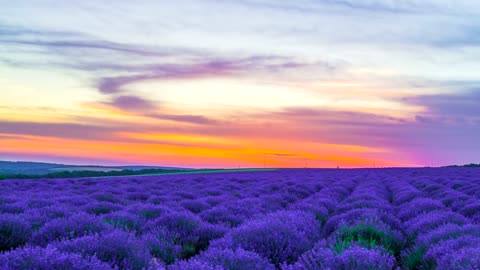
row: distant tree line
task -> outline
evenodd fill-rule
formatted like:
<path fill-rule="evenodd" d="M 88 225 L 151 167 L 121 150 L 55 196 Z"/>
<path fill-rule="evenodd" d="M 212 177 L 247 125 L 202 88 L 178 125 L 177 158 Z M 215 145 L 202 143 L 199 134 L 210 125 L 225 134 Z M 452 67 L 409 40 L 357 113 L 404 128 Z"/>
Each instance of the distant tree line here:
<path fill-rule="evenodd" d="M 453 165 L 447 166 L 445 167 L 471 167 L 469 168 L 474 167 L 480 167 L 480 164 L 469 163 L 471 164 L 460 165 L 462 166 L 457 165 Z"/>
<path fill-rule="evenodd" d="M 29 179 L 52 178 L 71 178 L 94 177 L 100 177 L 123 176 L 135 175 L 156 174 L 165 174 L 183 172 L 187 170 L 158 169 L 153 169 L 131 170 L 126 169 L 119 171 L 91 171 L 87 170 L 75 171 L 64 171 L 56 172 L 45 174 L 38 175 L 28 174 L 0 174 L 0 180 L 5 179 Z"/>

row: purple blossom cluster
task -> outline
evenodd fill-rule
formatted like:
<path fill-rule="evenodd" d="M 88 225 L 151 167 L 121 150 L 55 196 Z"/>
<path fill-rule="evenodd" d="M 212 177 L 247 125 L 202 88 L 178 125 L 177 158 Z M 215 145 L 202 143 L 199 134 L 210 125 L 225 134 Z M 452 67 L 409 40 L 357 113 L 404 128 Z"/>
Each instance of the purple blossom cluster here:
<path fill-rule="evenodd" d="M 269 171 L 109 178 L 10 180 L 2 181 L 0 191 L 0 269 L 91 269 L 254 270 L 258 269 L 307 270 L 343 269 L 347 270 L 446 269 L 480 269 L 480 170 L 472 168 L 444 168 L 433 169 L 283 170 Z"/>

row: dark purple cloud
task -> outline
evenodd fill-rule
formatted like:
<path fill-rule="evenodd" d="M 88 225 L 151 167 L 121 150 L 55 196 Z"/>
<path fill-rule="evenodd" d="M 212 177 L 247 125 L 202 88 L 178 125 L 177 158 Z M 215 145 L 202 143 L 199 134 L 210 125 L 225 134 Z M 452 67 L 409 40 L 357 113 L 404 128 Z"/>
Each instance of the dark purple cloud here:
<path fill-rule="evenodd" d="M 136 75 L 124 76 L 116 76 L 101 78 L 98 84 L 98 88 L 101 93 L 108 94 L 113 94 L 122 92 L 122 86 L 138 82 L 152 80 L 181 79 L 203 77 L 224 74 L 230 71 L 233 68 L 227 64 L 229 63 L 223 63 L 214 61 L 198 64 L 163 64 L 157 65 L 135 66 L 129 67 L 130 71 L 135 71 L 140 73 Z"/>
<path fill-rule="evenodd" d="M 157 105 L 153 102 L 141 97 L 129 95 L 124 95 L 120 96 L 117 96 L 113 98 L 111 102 L 107 102 L 106 104 L 117 108 L 126 111 L 150 111 L 156 109 Z"/>
<path fill-rule="evenodd" d="M 417 115 L 415 119 L 399 119 L 373 114 L 349 112 L 342 112 L 297 108 L 279 113 L 286 123 L 295 123 L 295 128 L 284 128 L 284 132 L 294 137 L 302 138 L 303 141 L 313 141 L 374 147 L 390 149 L 399 154 L 407 154 L 419 164 L 428 164 L 432 159 L 445 165 L 461 162 L 468 163 L 473 161 L 478 162 L 480 147 L 480 126 L 478 122 L 468 121 L 463 118 L 479 115 L 474 107 L 469 107 L 477 94 L 454 97 L 452 96 L 433 97 L 421 100 L 430 105 L 430 116 Z M 448 103 L 449 97 L 454 104 Z M 459 117 L 467 113 L 464 117 Z"/>
<path fill-rule="evenodd" d="M 125 71 L 135 72 L 138 74 L 125 76 L 114 76 L 101 78 L 98 84 L 98 88 L 101 93 L 108 94 L 113 94 L 123 92 L 122 86 L 142 81 L 155 80 L 185 79 L 235 75 L 255 74 L 259 75 L 264 74 L 272 74 L 308 67 L 316 69 L 320 69 L 325 73 L 331 74 L 339 68 L 332 64 L 322 62 L 310 63 L 305 63 L 282 57 L 268 56 L 257 56 L 242 58 L 220 59 L 213 59 L 208 60 L 211 56 L 205 55 L 203 60 L 188 63 L 178 64 L 163 64 L 125 67 Z"/>
<path fill-rule="evenodd" d="M 428 124 L 442 124 L 444 120 L 445 119 L 442 119 L 434 117 L 424 116 L 420 115 L 416 115 L 415 118 L 416 121 L 421 123 Z"/>
<path fill-rule="evenodd" d="M 42 136 L 75 139 L 98 140 L 111 138 L 111 133 L 122 130 L 118 127 L 110 127 L 84 124 L 64 123 L 47 123 L 25 122 L 14 122 L 0 121 L 0 133 L 6 134 L 27 135 Z"/>
<path fill-rule="evenodd" d="M 307 108 L 297 107 L 291 107 L 275 113 L 278 117 L 284 117 L 292 119 L 296 121 L 318 122 L 320 124 L 324 125 L 328 124 L 350 126 L 378 126 L 378 125 L 382 126 L 386 124 L 394 124 L 405 123 L 407 119 L 398 118 L 377 114 L 365 113 L 346 111 L 336 111 L 324 109 Z"/>
<path fill-rule="evenodd" d="M 276 140 L 291 140 L 296 142 L 362 146 L 392 151 L 383 153 L 371 152 L 372 158 L 376 158 L 380 155 L 386 159 L 398 160 L 399 156 L 408 157 L 405 159 L 418 164 L 428 164 L 432 160 L 445 165 L 458 162 L 475 161 L 480 151 L 480 141 L 476 138 L 480 137 L 480 126 L 466 125 L 458 125 L 452 128 L 446 127 L 444 123 L 435 121 L 427 124 L 416 119 L 399 119 L 376 114 L 343 111 L 334 111 L 311 108 L 292 108 L 283 110 L 247 115 L 243 115 L 242 121 L 237 123 L 225 122 L 216 126 L 197 126 L 188 130 L 193 134 L 202 134 L 206 135 L 240 137 L 245 140 L 262 138 Z M 246 119 L 254 120 L 254 124 Z M 368 152 L 361 155 L 369 156 Z M 432 120 L 421 119 L 425 121 Z"/>
<path fill-rule="evenodd" d="M 198 145 L 187 143 L 182 143 L 159 140 L 141 139 L 121 136 L 117 134 L 122 132 L 141 133 L 170 132 L 181 132 L 180 128 L 170 126 L 163 126 L 156 124 L 148 125 L 132 123 L 122 123 L 109 122 L 109 120 L 99 120 L 95 118 L 84 119 L 94 123 L 98 122 L 103 124 L 103 126 L 93 124 L 89 125 L 84 124 L 64 123 L 45 123 L 23 122 L 12 122 L 0 121 L 0 132 L 7 135 L 0 135 L 0 140 L 15 139 L 29 139 L 22 136 L 23 135 L 37 136 L 67 139 L 116 142 L 127 143 L 138 143 L 162 145 L 197 147 Z"/>
<path fill-rule="evenodd" d="M 411 104 L 423 106 L 427 108 L 427 113 L 434 116 L 439 116 L 452 118 L 453 117 L 459 117 L 476 118 L 480 117 L 480 90 L 476 90 L 474 91 L 464 92 L 456 94 L 427 95 L 421 95 L 416 97 L 403 99 L 403 101 Z"/>
<path fill-rule="evenodd" d="M 167 120 L 171 121 L 188 123 L 206 125 L 210 125 L 219 124 L 216 120 L 200 115 L 176 114 L 162 113 L 157 103 L 146 99 L 142 97 L 130 95 L 114 96 L 111 101 L 102 103 L 111 106 L 124 111 L 137 113 L 138 114 L 147 117 L 160 120 Z"/>

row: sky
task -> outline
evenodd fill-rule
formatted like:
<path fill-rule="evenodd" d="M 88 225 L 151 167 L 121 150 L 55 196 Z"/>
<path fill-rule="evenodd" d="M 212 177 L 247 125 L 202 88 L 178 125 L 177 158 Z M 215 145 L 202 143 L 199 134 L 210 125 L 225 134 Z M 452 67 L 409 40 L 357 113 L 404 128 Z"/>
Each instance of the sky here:
<path fill-rule="evenodd" d="M 480 162 L 480 1 L 470 0 L 303 0 L 288 1 L 266 0 L 138 0 L 101 0 L 68 1 L 58 0 L 0 0 L 0 160 L 25 160 L 80 164 L 124 165 L 135 164 L 189 167 L 344 167 L 434 166 Z"/>

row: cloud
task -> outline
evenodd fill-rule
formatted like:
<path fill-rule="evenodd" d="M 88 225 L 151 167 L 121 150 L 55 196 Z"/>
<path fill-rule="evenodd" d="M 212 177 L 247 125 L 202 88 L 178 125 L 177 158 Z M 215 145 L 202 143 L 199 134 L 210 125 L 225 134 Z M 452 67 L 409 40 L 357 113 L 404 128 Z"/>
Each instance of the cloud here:
<path fill-rule="evenodd" d="M 0 140 L 26 140 L 29 139 L 23 136 L 9 135 L 8 135 L 0 134 Z"/>
<path fill-rule="evenodd" d="M 146 99 L 142 97 L 135 96 L 129 95 L 122 95 L 120 96 L 114 96 L 111 101 L 107 102 L 103 102 L 99 103 L 116 108 L 126 112 L 132 113 L 136 116 L 141 116 L 159 120 L 165 120 L 177 122 L 196 124 L 205 125 L 215 125 L 220 123 L 218 121 L 201 115 L 181 114 L 174 114 L 163 112 L 161 107 L 159 107 L 157 103 Z M 92 121 L 92 119 L 76 118 L 77 120 L 86 121 Z M 108 121 L 104 119 L 103 121 Z"/>
<path fill-rule="evenodd" d="M 213 77 L 231 76 L 235 75 L 240 76 L 246 76 L 254 74 L 257 76 L 268 76 L 274 74 L 288 73 L 289 71 L 298 72 L 303 68 L 309 68 L 313 70 L 321 71 L 324 74 L 332 74 L 336 72 L 340 69 L 337 65 L 325 62 L 318 61 L 313 63 L 297 61 L 289 58 L 277 56 L 255 56 L 240 58 L 231 57 L 231 58 L 218 59 L 205 55 L 201 60 L 193 62 L 180 64 L 162 64 L 125 67 L 125 71 L 136 72 L 136 75 L 120 76 L 113 76 L 101 78 L 98 83 L 98 88 L 101 93 L 108 94 L 115 94 L 123 91 L 122 87 L 138 82 L 153 80 L 194 79 Z"/>
<path fill-rule="evenodd" d="M 410 3 L 400 3 L 382 0 L 374 1 L 363 1 L 341 0 L 326 0 L 320 1 L 310 0 L 306 0 L 291 2 L 264 0 L 234 0 L 236 1 L 229 0 L 233 3 L 239 3 L 249 7 L 279 10 L 309 14 L 321 12 L 326 7 L 337 7 L 355 10 L 378 12 L 393 12 L 397 13 L 402 12 L 415 12 L 415 6 Z"/>
<path fill-rule="evenodd" d="M 283 157 L 295 157 L 299 155 L 295 154 L 281 153 L 264 153 L 266 154 L 274 156 Z"/>
<path fill-rule="evenodd" d="M 102 124 L 102 126 L 93 124 L 89 125 L 85 124 L 67 123 L 45 123 L 23 122 L 0 121 L 0 140 L 34 140 L 35 138 L 26 137 L 23 135 L 65 139 L 82 140 L 86 140 L 94 142 L 105 141 L 103 142 L 132 143 L 194 147 L 198 147 L 198 145 L 189 143 L 173 142 L 166 140 L 155 140 L 138 138 L 134 138 L 122 136 L 124 132 L 144 133 L 167 132 L 182 132 L 181 128 L 170 125 L 163 126 L 158 124 L 144 125 L 146 124 L 138 124 L 134 122 L 126 123 L 120 123 L 107 120 L 101 120 L 94 118 L 88 118 L 90 122 Z"/>
<path fill-rule="evenodd" d="M 448 14 L 462 13 L 475 14 L 480 5 L 474 1 L 464 1 L 456 2 L 448 0 L 401 0 L 397 1 L 385 0 L 325 0 L 321 1 L 311 0 L 300 0 L 293 2 L 269 0 L 230 0 L 230 2 L 251 7 L 271 9 L 277 9 L 292 12 L 296 12 L 309 14 L 313 13 L 317 14 L 325 10 L 325 7 L 334 7 L 356 11 L 392 13 L 405 13 L 409 14 L 424 13 L 428 13 L 437 14 L 441 13 Z"/>
<path fill-rule="evenodd" d="M 10 26 L 0 26 L 0 32 L 9 33 L 0 38 L 0 46 L 10 46 L 14 53 L 0 58 L 3 63 L 12 66 L 24 68 L 38 68 L 45 69 L 52 68 L 64 70 L 68 69 L 85 73 L 92 77 L 96 82 L 97 89 L 104 94 L 118 94 L 124 92 L 124 86 L 138 82 L 153 80 L 191 79 L 211 77 L 234 76 L 277 77 L 281 78 L 290 77 L 312 76 L 307 74 L 315 74 L 315 78 L 324 77 L 329 77 L 343 69 L 345 64 L 316 60 L 307 60 L 299 58 L 265 54 L 227 55 L 204 49 L 191 49 L 180 47 L 148 46 L 137 44 L 115 42 L 99 39 L 87 34 L 72 32 L 60 32 L 22 28 Z M 22 46 L 33 49 L 26 52 L 21 50 Z M 17 57 L 18 53 L 22 55 L 26 53 L 29 57 Z M 41 58 L 31 57 L 33 53 Z"/>
<path fill-rule="evenodd" d="M 169 114 L 154 113 L 150 114 L 146 114 L 145 116 L 157 119 L 163 120 L 167 120 L 181 122 L 190 123 L 194 124 L 211 125 L 218 124 L 218 121 L 206 117 L 201 115 L 179 115 Z"/>
<path fill-rule="evenodd" d="M 136 75 L 107 77 L 100 79 L 98 86 L 99 92 L 106 94 L 113 94 L 121 92 L 123 86 L 137 82 L 150 80 L 171 79 L 176 79 L 197 78 L 217 75 L 228 72 L 232 67 L 228 65 L 229 64 L 216 61 L 209 62 L 198 64 L 166 64 L 160 65 L 134 66 L 126 67 L 130 71 L 144 72 Z"/>
<path fill-rule="evenodd" d="M 386 124 L 399 124 L 404 123 L 408 120 L 401 118 L 397 118 L 378 114 L 357 112 L 310 108 L 294 107 L 290 107 L 276 113 L 277 117 L 291 119 L 294 121 L 318 122 L 320 124 L 330 124 L 348 126 L 383 126 Z"/>
<path fill-rule="evenodd" d="M 439 124 L 443 122 L 441 120 L 436 118 L 430 117 L 419 115 L 415 115 L 415 120 L 418 122 L 428 124 Z"/>
<path fill-rule="evenodd" d="M 126 111 L 150 111 L 156 109 L 157 106 L 153 102 L 137 96 L 122 95 L 122 96 L 115 96 L 111 102 L 107 102 L 106 104 L 117 108 Z"/>
<path fill-rule="evenodd" d="M 480 151 L 480 143 L 477 138 L 480 134 L 480 126 L 478 121 L 479 111 L 473 104 L 479 100 L 476 93 L 455 95 L 439 95 L 416 97 L 417 101 L 429 106 L 426 115 L 418 115 L 413 119 L 399 119 L 388 117 L 378 114 L 373 114 L 353 112 L 343 112 L 313 109 L 309 108 L 299 108 L 289 109 L 282 112 L 277 112 L 278 117 L 284 121 L 278 125 L 283 126 L 284 133 L 296 138 L 302 138 L 302 141 L 314 141 L 326 143 L 354 145 L 387 149 L 395 155 L 391 156 L 392 161 L 402 155 L 407 155 L 418 164 L 425 164 L 433 159 L 444 164 L 453 164 L 457 162 L 466 162 L 478 159 L 478 151 Z M 295 123 L 295 128 L 287 128 L 287 123 Z M 274 134 L 281 128 L 277 127 L 270 131 Z M 475 121 L 468 121 L 468 117 L 476 116 Z"/>
<path fill-rule="evenodd" d="M 31 36 L 41 36 L 62 37 L 66 37 L 79 35 L 79 33 L 77 33 L 69 31 L 62 31 L 42 30 L 38 30 L 27 28 L 11 25 L 1 24 L 0 22 L 0 36 L 3 37 L 8 37 Z"/>
<path fill-rule="evenodd" d="M 0 25 L 0 42 L 4 45 L 20 45 L 32 47 L 41 47 L 49 49 L 68 49 L 74 52 L 80 49 L 100 51 L 110 51 L 135 55 L 139 56 L 150 57 L 155 56 L 162 57 L 175 55 L 180 53 L 179 48 L 158 48 L 145 46 L 137 44 L 131 44 L 121 43 L 98 39 L 90 35 L 78 32 L 66 31 L 39 30 L 14 26 Z"/>
<path fill-rule="evenodd" d="M 348 8 L 353 9 L 365 10 L 375 12 L 411 13 L 417 11 L 421 7 L 425 7 L 425 3 L 421 4 L 419 2 L 411 1 L 397 1 L 375 0 L 362 1 L 348 0 L 324 0 L 323 3 L 329 5 L 339 6 Z"/>
<path fill-rule="evenodd" d="M 455 123 L 462 124 L 466 124 L 471 120 L 475 121 L 480 119 L 480 108 L 479 104 L 480 98 L 480 90 L 473 90 L 456 94 L 422 95 L 410 98 L 403 99 L 403 101 L 412 104 L 422 106 L 426 109 L 426 112 L 421 115 L 417 115 L 417 120 L 420 122 L 434 124 L 432 123 L 441 124 Z"/>
<path fill-rule="evenodd" d="M 27 135 L 38 136 L 55 137 L 73 139 L 100 140 L 111 138 L 111 134 L 120 130 L 118 127 L 108 127 L 84 124 L 66 123 L 46 123 L 24 122 L 0 121 L 0 133 L 6 134 Z"/>
<path fill-rule="evenodd" d="M 466 24 L 455 24 L 445 27 L 445 34 L 432 37 L 431 45 L 439 48 L 450 49 L 454 47 L 477 47 L 480 43 L 480 32 L 479 28 L 480 26 L 478 22 L 471 22 Z"/>

